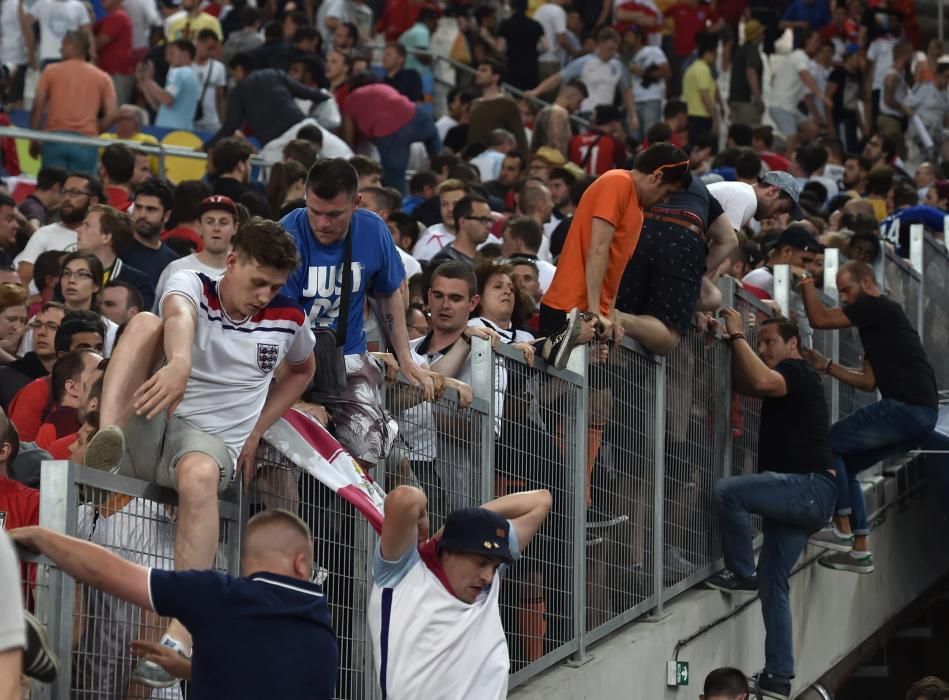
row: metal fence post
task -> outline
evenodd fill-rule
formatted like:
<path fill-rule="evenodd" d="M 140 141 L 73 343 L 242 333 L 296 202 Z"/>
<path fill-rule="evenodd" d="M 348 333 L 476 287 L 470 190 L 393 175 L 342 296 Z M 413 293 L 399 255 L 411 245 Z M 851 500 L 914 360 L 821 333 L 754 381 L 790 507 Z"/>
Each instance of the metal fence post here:
<path fill-rule="evenodd" d="M 586 612 L 587 606 L 586 583 L 586 476 L 587 454 L 587 427 L 589 420 L 588 356 L 590 350 L 588 346 L 581 346 L 573 349 L 565 369 L 581 377 L 576 406 L 574 449 L 572 459 L 574 467 L 574 514 L 572 538 L 574 542 L 573 551 L 573 620 L 577 643 L 577 650 L 571 658 L 569 663 L 574 666 L 582 665 L 589 660 L 586 651 L 586 637 L 587 627 Z"/>
<path fill-rule="evenodd" d="M 824 255 L 823 292 L 836 302 L 838 298 L 836 279 L 840 265 L 839 250 L 835 248 L 826 248 Z M 840 416 L 840 382 L 834 380 L 831 384 L 831 397 L 830 418 L 832 422 L 836 422 Z M 832 335 L 831 344 L 831 359 L 835 362 L 839 362 L 840 350 L 840 329 L 830 331 Z"/>
<path fill-rule="evenodd" d="M 49 697 L 59 700 L 68 700 L 72 675 L 72 646 L 76 582 L 57 567 L 49 567 L 49 590 L 37 599 L 37 612 L 40 620 L 45 620 L 51 644 L 60 661 L 61 669 L 57 679 L 50 687 Z M 74 536 L 77 529 L 77 517 L 78 493 L 76 483 L 76 466 L 66 461 L 47 461 L 42 464 L 40 492 L 40 526 Z"/>
<path fill-rule="evenodd" d="M 773 300 L 777 302 L 785 316 L 789 316 L 790 310 L 791 275 L 789 265 L 783 264 L 779 265 L 775 265 L 773 271 Z"/>
<path fill-rule="evenodd" d="M 479 503 L 493 499 L 494 483 L 494 460 L 496 433 L 495 360 L 490 341 L 475 337 L 471 340 L 470 358 L 473 396 L 486 400 L 487 410 L 483 423 L 480 438 L 481 490 Z"/>
<path fill-rule="evenodd" d="M 166 179 L 166 161 L 165 150 L 161 143 L 159 143 L 158 163 L 159 175 L 162 179 Z"/>
<path fill-rule="evenodd" d="M 924 228 L 922 224 L 912 224 L 910 227 L 910 261 L 913 267 L 920 275 L 920 292 L 918 295 L 918 300 L 916 312 L 917 318 L 917 329 L 921 340 L 924 336 L 925 281 L 926 280 L 924 258 Z"/>
<path fill-rule="evenodd" d="M 723 473 L 719 476 L 726 477 L 731 475 L 733 467 L 733 433 L 732 428 L 735 418 L 732 414 L 735 405 L 732 395 L 732 381 L 730 345 L 726 344 L 725 359 L 724 366 L 721 370 L 723 396 L 725 397 L 725 409 L 724 414 L 726 422 L 723 446 Z M 718 285 L 723 297 L 723 306 L 731 308 L 736 308 L 736 300 L 737 280 L 731 276 L 721 277 Z"/>
<path fill-rule="evenodd" d="M 661 618 L 664 614 L 664 578 L 663 574 L 664 550 L 664 493 L 665 459 L 666 379 L 667 358 L 659 356 L 656 371 L 655 390 L 656 394 L 655 422 L 655 468 L 653 500 L 654 504 L 653 541 L 653 568 L 655 599 L 656 603 L 652 615 L 654 619 Z"/>

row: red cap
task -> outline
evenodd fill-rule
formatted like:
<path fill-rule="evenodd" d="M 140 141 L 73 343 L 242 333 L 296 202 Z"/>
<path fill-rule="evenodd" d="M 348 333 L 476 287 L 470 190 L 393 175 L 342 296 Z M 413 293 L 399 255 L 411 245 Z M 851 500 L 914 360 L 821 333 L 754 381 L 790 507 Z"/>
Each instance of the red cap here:
<path fill-rule="evenodd" d="M 207 212 L 217 210 L 224 211 L 233 215 L 236 221 L 239 217 L 237 207 L 231 198 L 221 195 L 213 195 L 206 198 L 200 203 L 198 214 L 200 216 Z"/>

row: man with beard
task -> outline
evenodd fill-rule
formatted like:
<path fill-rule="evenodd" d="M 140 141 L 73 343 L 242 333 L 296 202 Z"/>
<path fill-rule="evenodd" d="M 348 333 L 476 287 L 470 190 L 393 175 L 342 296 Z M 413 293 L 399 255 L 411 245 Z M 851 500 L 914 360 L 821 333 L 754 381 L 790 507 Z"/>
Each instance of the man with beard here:
<path fill-rule="evenodd" d="M 173 189 L 165 180 L 154 178 L 144 182 L 136 188 L 133 202 L 134 206 L 132 217 L 135 225 L 134 239 L 122 253 L 122 259 L 130 265 L 144 272 L 156 287 L 165 267 L 178 257 L 171 248 L 162 242 L 160 237 L 171 212 L 173 200 Z"/>
<path fill-rule="evenodd" d="M 85 218 L 91 205 L 105 202 L 106 198 L 99 180 L 89 175 L 81 173 L 73 173 L 68 176 L 63 187 L 60 209 L 60 222 L 49 224 L 38 229 L 29 239 L 24 249 L 14 260 L 19 275 L 24 285 L 29 285 L 32 279 L 34 264 L 39 255 L 47 251 L 55 250 L 69 252 L 76 249 L 78 228 Z"/>
<path fill-rule="evenodd" d="M 501 169 L 496 180 L 492 180 L 483 184 L 489 195 L 503 201 L 505 210 L 513 209 L 513 188 L 527 173 L 528 162 L 524 154 L 515 150 L 507 153 L 502 161 Z"/>

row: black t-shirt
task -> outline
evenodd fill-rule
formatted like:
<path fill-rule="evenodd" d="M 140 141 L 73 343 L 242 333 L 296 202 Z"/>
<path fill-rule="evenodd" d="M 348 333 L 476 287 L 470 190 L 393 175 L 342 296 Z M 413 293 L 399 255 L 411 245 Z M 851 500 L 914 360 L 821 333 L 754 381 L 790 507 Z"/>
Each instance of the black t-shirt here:
<path fill-rule="evenodd" d="M 537 86 L 539 82 L 539 72 L 537 43 L 544 34 L 543 27 L 536 21 L 523 14 L 516 14 L 500 23 L 498 35 L 506 40 L 507 48 L 507 69 L 505 77 L 506 82 L 521 90 L 527 90 Z"/>
<path fill-rule="evenodd" d="M 845 315 L 858 330 L 865 354 L 873 370 L 879 390 L 883 398 L 893 399 L 908 404 L 938 407 L 938 395 L 934 373 L 917 334 L 900 305 L 888 298 L 864 295 L 855 302 L 843 308 Z"/>
<path fill-rule="evenodd" d="M 690 185 L 686 190 L 675 192 L 665 201 L 655 207 L 659 210 L 673 210 L 689 212 L 702 220 L 706 229 L 710 224 L 723 214 L 723 209 L 718 201 L 708 190 L 705 184 L 698 177 L 693 177 Z"/>
<path fill-rule="evenodd" d="M 423 89 L 420 75 L 416 70 L 402 68 L 394 76 L 385 75 L 384 82 L 392 87 L 413 102 L 421 102 L 423 99 Z"/>
<path fill-rule="evenodd" d="M 734 55 L 731 73 L 729 100 L 740 102 L 751 102 L 752 96 L 750 84 L 747 79 L 746 70 L 750 68 L 754 69 L 758 76 L 759 88 L 761 88 L 761 79 L 763 71 L 763 63 L 761 58 L 759 45 L 755 43 L 745 43 L 738 48 Z"/>
<path fill-rule="evenodd" d="M 830 72 L 827 83 L 833 83 L 837 86 L 832 99 L 835 119 L 839 123 L 845 119 L 856 118 L 858 104 L 861 97 L 861 87 L 862 77 L 860 73 L 852 73 L 842 66 L 837 66 Z"/>
<path fill-rule="evenodd" d="M 773 368 L 784 377 L 788 395 L 778 398 L 764 398 L 762 405 L 759 435 L 758 472 L 769 471 L 787 473 L 807 473 L 827 470 L 835 467 L 829 443 L 829 413 L 825 398 L 821 376 L 803 360 L 786 359 Z"/>
<path fill-rule="evenodd" d="M 151 282 L 153 286 L 157 286 L 162 272 L 167 265 L 178 257 L 170 247 L 162 243 L 158 249 L 148 248 L 137 241 L 133 240 L 127 249 L 122 252 L 122 261 L 143 272 Z"/>
<path fill-rule="evenodd" d="M 468 133 L 468 124 L 460 124 L 453 127 L 446 132 L 446 136 L 443 142 L 443 146 L 450 149 L 454 153 L 459 154 L 463 151 L 467 143 Z"/>

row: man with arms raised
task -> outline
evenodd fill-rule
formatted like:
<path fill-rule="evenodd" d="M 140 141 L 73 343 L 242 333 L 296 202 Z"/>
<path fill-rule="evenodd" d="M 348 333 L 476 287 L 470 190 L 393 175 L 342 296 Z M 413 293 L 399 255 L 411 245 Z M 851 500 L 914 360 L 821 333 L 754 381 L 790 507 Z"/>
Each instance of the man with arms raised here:
<path fill-rule="evenodd" d="M 545 490 L 512 493 L 475 508 L 462 508 L 449 514 L 442 529 L 430 538 L 426 495 L 416 487 L 398 486 L 386 498 L 382 536 L 376 552 L 373 569 L 374 580 L 368 616 L 378 674 L 383 696 L 394 700 L 442 697 L 499 700 L 507 697 L 509 656 L 498 607 L 501 564 L 512 565 L 540 529 L 552 506 L 551 494 Z"/>
<path fill-rule="evenodd" d="M 103 428 L 88 445 L 86 462 L 89 466 L 131 475 L 176 489 L 179 497 L 175 550 L 177 570 L 211 568 L 217 547 L 219 523 L 216 498 L 242 470 L 245 489 L 254 475 L 256 450 L 263 432 L 292 406 L 309 384 L 314 370 L 313 336 L 301 307 L 277 293 L 300 261 L 292 238 L 276 223 L 253 218 L 235 236 L 224 275 L 215 279 L 186 269 L 171 276 L 160 302 L 161 318 L 147 312 L 134 315 L 106 370 L 100 412 Z M 135 678 L 155 688 L 174 684 L 176 679 L 148 662 L 136 669 Z M 174 620 L 161 642 L 185 654 L 192 644 L 186 629 Z M 271 389 L 275 368 L 282 363 L 284 371 Z"/>

